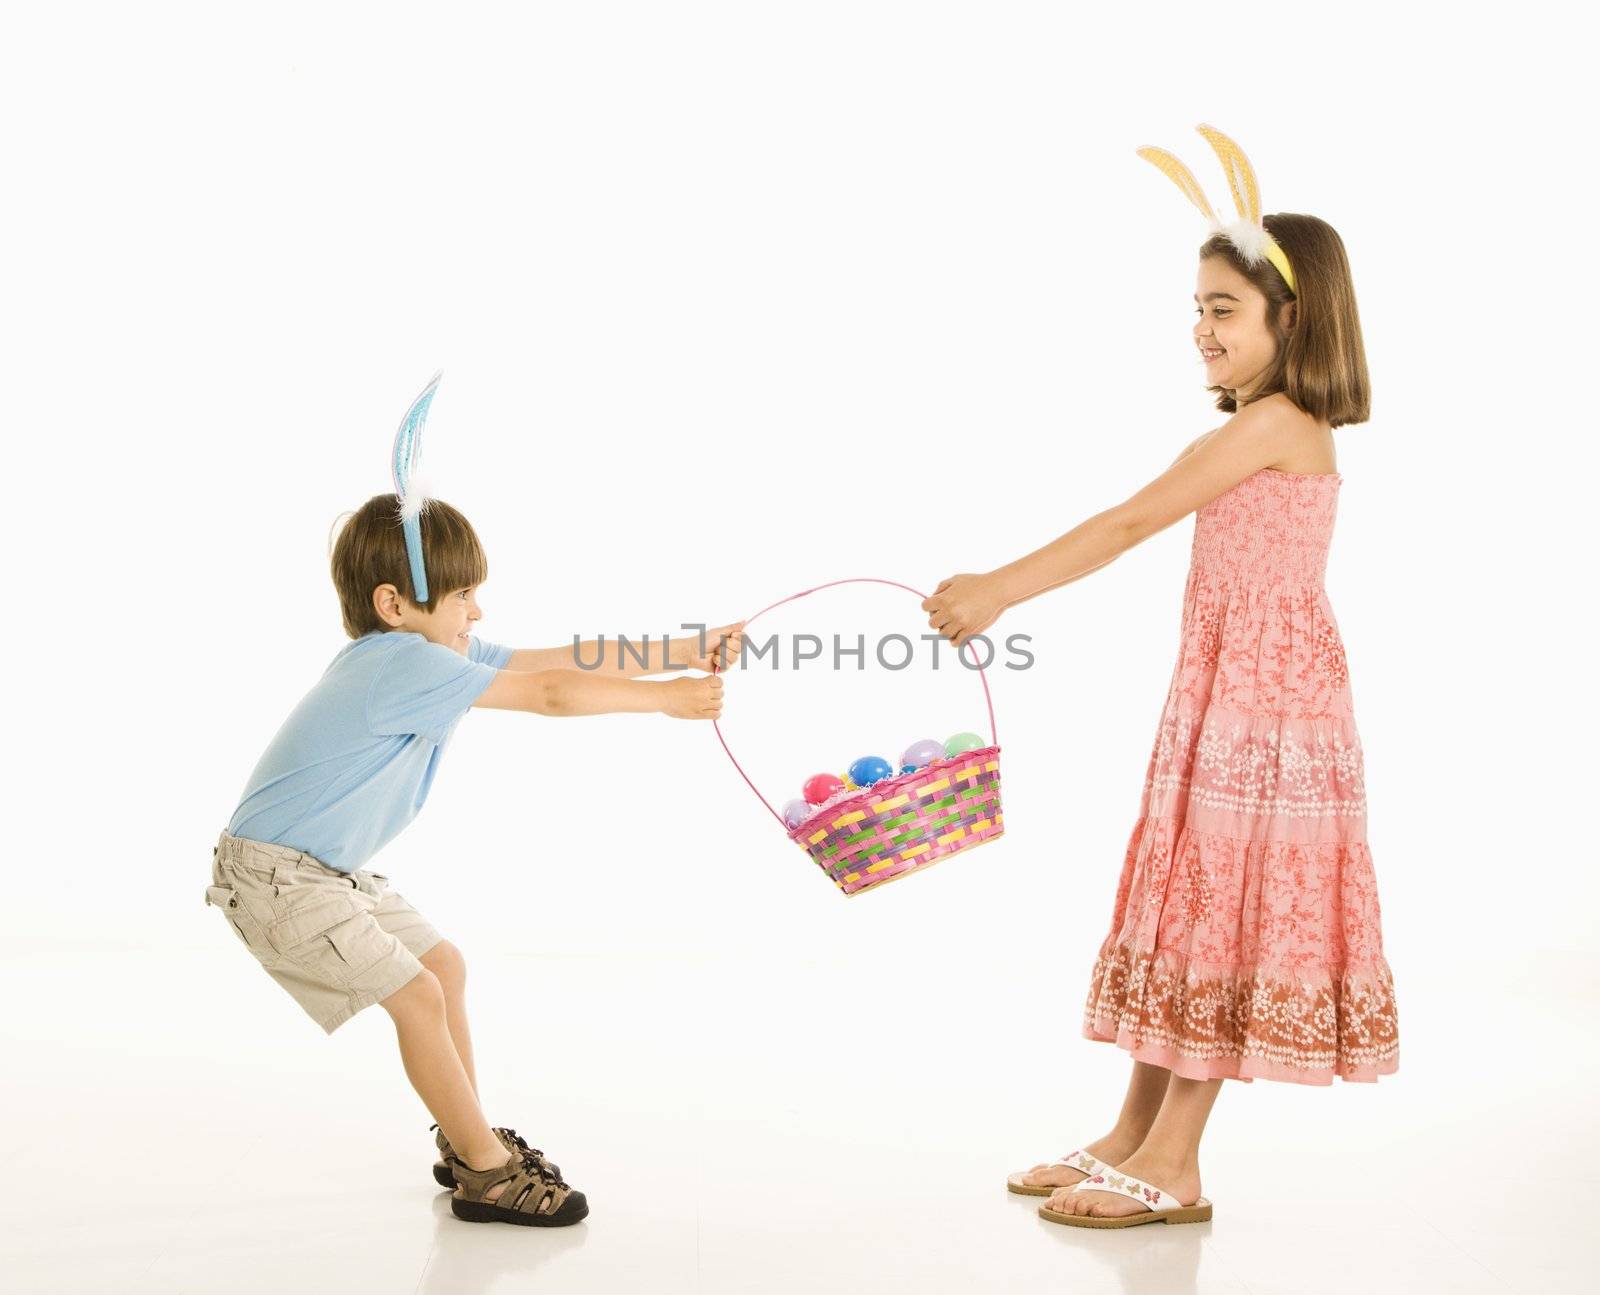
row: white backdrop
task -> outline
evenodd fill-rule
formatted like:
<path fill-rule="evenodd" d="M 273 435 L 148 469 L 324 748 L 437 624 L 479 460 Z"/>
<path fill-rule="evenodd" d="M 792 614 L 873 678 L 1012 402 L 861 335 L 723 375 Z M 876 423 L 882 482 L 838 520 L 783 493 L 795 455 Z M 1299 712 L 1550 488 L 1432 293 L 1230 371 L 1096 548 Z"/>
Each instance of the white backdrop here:
<path fill-rule="evenodd" d="M 1185 156 L 1217 202 L 1227 192 L 1194 122 L 1210 121 L 1240 140 L 1260 173 L 1266 209 L 1317 213 L 1340 229 L 1354 268 L 1374 385 L 1373 421 L 1336 434 L 1343 485 L 1327 584 L 1346 641 L 1367 765 L 1371 837 L 1402 1018 L 1426 1010 L 1418 986 L 1454 961 L 1490 958 L 1514 979 L 1554 966 L 1593 989 L 1594 847 L 1577 813 L 1591 792 L 1593 419 L 1584 390 L 1593 290 L 1577 131 L 1588 88 L 1575 43 L 1544 38 L 1536 5 L 1516 32 L 1458 10 L 1443 29 L 1403 8 L 1143 7 L 1130 19 L 1054 6 L 504 6 L 42 7 L 11 17 L 1 82 L 8 260 L 4 290 L 12 715 L 6 949 L 213 949 L 219 976 L 255 976 L 202 898 L 213 843 L 275 728 L 344 642 L 326 561 L 330 524 L 387 484 L 386 450 L 405 401 L 442 365 L 424 463 L 440 494 L 472 518 L 492 558 L 481 634 L 514 647 L 738 617 L 811 583 L 865 573 L 918 585 L 1005 562 L 1134 492 L 1215 424 L 1189 337 L 1199 218 L 1133 149 L 1154 142 Z M 1035 669 L 991 672 L 1005 764 L 1006 838 L 927 874 L 847 903 L 786 840 L 730 768 L 709 727 L 636 716 L 560 721 L 476 710 L 462 722 L 425 811 L 373 864 L 467 951 L 706 953 L 840 968 L 870 953 L 907 968 L 953 956 L 1009 988 L 1008 950 L 1055 950 L 1069 1037 L 1112 896 L 1175 653 L 1192 518 L 1083 581 L 1010 613 L 996 631 L 1032 635 Z M 725 731 L 772 771 L 768 794 L 859 753 L 845 682 L 817 674 L 730 680 Z M 898 674 L 883 745 L 981 723 L 976 683 L 951 671 Z M 915 600 L 887 590 L 805 603 L 805 630 L 854 633 L 854 610 L 921 632 Z"/>

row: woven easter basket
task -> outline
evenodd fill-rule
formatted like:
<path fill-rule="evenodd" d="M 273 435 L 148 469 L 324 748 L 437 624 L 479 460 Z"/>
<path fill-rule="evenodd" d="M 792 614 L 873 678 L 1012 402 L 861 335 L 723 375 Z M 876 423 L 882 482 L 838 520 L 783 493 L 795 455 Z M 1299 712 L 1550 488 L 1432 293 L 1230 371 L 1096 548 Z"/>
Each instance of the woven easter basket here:
<path fill-rule="evenodd" d="M 1001 836 L 1004 828 L 1001 800 L 1000 750 L 994 725 L 993 706 L 983 669 L 974 663 L 984 690 L 991 730 L 991 744 L 876 783 L 819 809 L 791 830 L 734 759 L 718 723 L 713 726 L 738 771 L 787 834 L 847 896 L 858 894 Z M 745 620 L 746 629 L 757 617 L 784 603 L 843 583 L 875 583 L 892 585 L 925 598 L 924 594 L 896 582 L 863 577 L 830 582 L 780 600 Z"/>

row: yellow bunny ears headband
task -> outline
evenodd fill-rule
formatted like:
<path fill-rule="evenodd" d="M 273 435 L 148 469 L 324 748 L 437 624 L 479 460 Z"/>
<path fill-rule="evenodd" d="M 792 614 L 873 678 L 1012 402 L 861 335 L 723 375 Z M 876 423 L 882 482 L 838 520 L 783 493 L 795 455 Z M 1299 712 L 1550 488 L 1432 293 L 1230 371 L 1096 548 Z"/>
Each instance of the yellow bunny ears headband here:
<path fill-rule="evenodd" d="M 1287 256 L 1263 225 L 1259 192 L 1253 169 L 1245 155 L 1235 142 L 1214 128 L 1201 123 L 1197 128 L 1217 154 L 1223 166 L 1240 219 L 1227 226 L 1222 225 L 1193 175 L 1179 159 L 1167 151 L 1150 146 L 1138 148 L 1138 155 L 1155 165 L 1169 177 L 1209 221 L 1211 234 L 1224 234 L 1252 268 L 1264 255 L 1277 268 L 1292 294 L 1296 291 L 1295 278 Z"/>

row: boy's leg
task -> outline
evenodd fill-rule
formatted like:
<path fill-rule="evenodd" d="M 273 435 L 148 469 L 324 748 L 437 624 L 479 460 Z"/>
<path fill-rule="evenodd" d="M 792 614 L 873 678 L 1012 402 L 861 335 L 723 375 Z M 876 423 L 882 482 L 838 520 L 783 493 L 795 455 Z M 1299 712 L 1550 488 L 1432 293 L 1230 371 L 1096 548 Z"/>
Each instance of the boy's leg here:
<path fill-rule="evenodd" d="M 465 996 L 466 966 L 459 949 L 447 940 L 441 940 L 418 957 L 422 963 L 438 980 L 444 995 L 448 1028 L 464 1071 L 475 1095 L 478 1091 L 470 1032 L 466 1015 Z"/>
<path fill-rule="evenodd" d="M 467 1167 L 481 1171 L 507 1163 L 507 1150 L 487 1124 L 451 1034 L 447 1018 L 445 994 L 437 976 L 425 967 L 410 982 L 380 1002 L 394 1021 L 402 1059 L 409 1080 Z M 493 1200 L 499 1191 L 492 1188 L 486 1199 Z"/>

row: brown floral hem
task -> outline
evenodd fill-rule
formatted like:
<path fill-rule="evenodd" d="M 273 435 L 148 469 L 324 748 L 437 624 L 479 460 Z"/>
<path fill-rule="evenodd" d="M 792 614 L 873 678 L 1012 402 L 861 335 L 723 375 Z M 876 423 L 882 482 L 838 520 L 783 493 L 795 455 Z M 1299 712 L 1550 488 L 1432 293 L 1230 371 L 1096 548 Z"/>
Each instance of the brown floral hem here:
<path fill-rule="evenodd" d="M 1139 1059 L 1191 1078 L 1263 1079 L 1325 1085 L 1336 1077 L 1351 1082 L 1369 1082 L 1398 1068 L 1398 1020 L 1391 973 L 1385 961 L 1361 968 L 1281 970 L 1194 963 L 1177 950 L 1138 951 L 1108 942 L 1096 961 L 1082 1023 L 1085 1038 L 1116 1043 Z"/>

